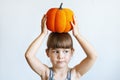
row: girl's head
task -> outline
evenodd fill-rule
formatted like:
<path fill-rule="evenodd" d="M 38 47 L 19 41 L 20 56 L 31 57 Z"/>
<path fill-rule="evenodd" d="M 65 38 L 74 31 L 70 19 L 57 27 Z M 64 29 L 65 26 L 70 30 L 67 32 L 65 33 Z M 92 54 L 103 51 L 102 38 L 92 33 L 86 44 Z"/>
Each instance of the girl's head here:
<path fill-rule="evenodd" d="M 57 67 L 61 68 L 59 67 L 63 67 L 67 66 L 72 56 L 73 50 L 74 52 L 73 47 L 73 42 L 71 37 L 69 33 L 57 33 L 53 32 L 49 35 L 47 43 L 47 50 L 46 51 L 47 55 L 50 59 L 53 65 L 53 66 Z"/>
<path fill-rule="evenodd" d="M 73 49 L 73 42 L 71 37 L 69 33 L 57 33 L 53 32 L 49 35 L 47 43 L 47 47 L 48 49 L 53 48 L 53 49 L 58 48 L 69 48 Z"/>

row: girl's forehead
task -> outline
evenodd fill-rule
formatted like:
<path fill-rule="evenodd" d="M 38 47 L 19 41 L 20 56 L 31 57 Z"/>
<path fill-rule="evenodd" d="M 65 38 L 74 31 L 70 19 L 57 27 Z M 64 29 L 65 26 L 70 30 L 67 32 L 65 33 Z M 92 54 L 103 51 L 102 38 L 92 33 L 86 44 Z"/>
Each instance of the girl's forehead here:
<path fill-rule="evenodd" d="M 71 48 L 50 48 L 50 50 L 71 50 Z"/>

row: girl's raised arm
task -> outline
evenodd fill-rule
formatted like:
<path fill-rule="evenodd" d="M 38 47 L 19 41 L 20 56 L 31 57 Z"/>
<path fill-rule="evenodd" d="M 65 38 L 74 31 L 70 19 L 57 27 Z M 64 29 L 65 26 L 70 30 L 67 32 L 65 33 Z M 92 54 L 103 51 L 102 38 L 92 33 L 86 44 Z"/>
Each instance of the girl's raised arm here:
<path fill-rule="evenodd" d="M 48 67 L 41 63 L 40 60 L 38 60 L 37 56 L 36 58 L 36 53 L 39 47 L 40 47 L 43 40 L 47 34 L 48 32 L 46 26 L 46 16 L 44 15 L 41 22 L 41 26 L 42 30 L 41 28 L 41 33 L 31 44 L 28 48 L 25 54 L 25 57 L 27 61 L 30 66 L 35 72 L 41 76 L 43 74 L 44 75 L 46 71 L 48 68 Z"/>
<path fill-rule="evenodd" d="M 84 74 L 92 67 L 96 60 L 97 56 L 97 54 L 95 50 L 92 46 L 79 32 L 79 30 L 77 24 L 75 16 L 74 19 L 74 24 L 72 21 L 71 24 L 73 27 L 73 34 L 77 40 L 79 44 L 80 44 L 86 55 L 86 58 L 84 60 L 74 67 L 75 71 L 77 72 L 82 76 Z"/>

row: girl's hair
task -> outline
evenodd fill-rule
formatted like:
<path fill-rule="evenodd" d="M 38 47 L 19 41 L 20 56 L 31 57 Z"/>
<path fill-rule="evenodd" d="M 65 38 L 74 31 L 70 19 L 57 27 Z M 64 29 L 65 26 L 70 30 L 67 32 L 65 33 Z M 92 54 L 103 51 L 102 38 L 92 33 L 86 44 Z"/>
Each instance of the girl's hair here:
<path fill-rule="evenodd" d="M 48 49 L 53 48 L 53 49 L 58 48 L 73 48 L 73 42 L 71 37 L 69 33 L 59 33 L 54 32 L 50 33 L 50 34 L 48 38 L 47 45 L 47 47 Z"/>

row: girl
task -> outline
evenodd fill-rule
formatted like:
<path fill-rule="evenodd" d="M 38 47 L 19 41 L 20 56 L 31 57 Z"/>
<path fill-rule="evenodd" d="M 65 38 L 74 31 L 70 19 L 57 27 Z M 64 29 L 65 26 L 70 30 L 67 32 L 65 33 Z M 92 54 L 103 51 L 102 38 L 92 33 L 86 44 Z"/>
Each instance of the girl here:
<path fill-rule="evenodd" d="M 46 52 L 47 56 L 50 58 L 52 65 L 52 67 L 51 68 L 47 66 L 40 62 L 40 60 L 36 57 L 36 53 L 39 48 L 41 45 L 44 39 L 48 33 L 48 30 L 46 26 L 46 15 L 44 15 L 41 21 L 41 32 L 39 36 L 33 41 L 27 50 L 25 54 L 26 59 L 31 68 L 40 76 L 42 80 L 80 80 L 81 77 L 92 67 L 96 60 L 97 56 L 96 52 L 92 46 L 87 42 L 79 32 L 78 26 L 77 25 L 75 17 L 74 18 L 74 23 L 72 22 L 70 22 L 73 28 L 72 32 L 74 37 L 76 38 L 79 44 L 80 44 L 84 51 L 85 52 L 86 56 L 79 64 L 74 66 L 73 68 L 69 68 L 68 65 L 69 62 L 72 56 L 74 51 L 72 39 L 69 33 L 57 33 L 53 32 L 49 35 L 47 43 L 47 47 Z"/>

